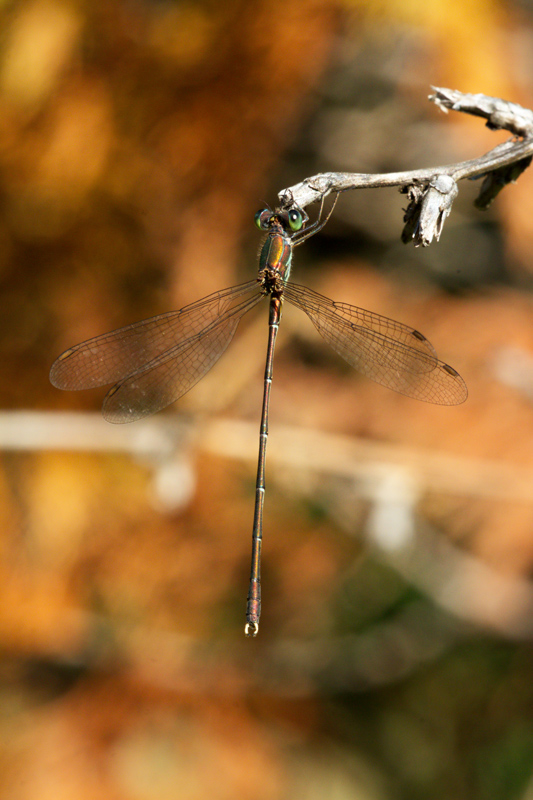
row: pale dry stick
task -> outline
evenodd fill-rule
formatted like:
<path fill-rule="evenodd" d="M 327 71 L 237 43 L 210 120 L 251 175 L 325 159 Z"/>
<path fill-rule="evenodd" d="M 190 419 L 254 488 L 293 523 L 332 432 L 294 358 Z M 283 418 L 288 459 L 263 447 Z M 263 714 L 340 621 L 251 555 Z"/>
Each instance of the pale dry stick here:
<path fill-rule="evenodd" d="M 474 95 L 434 87 L 435 94 L 428 97 L 444 111 L 450 109 L 486 118 L 488 128 L 509 130 L 514 136 L 478 158 L 449 165 L 399 172 L 379 174 L 331 172 L 317 174 L 279 192 L 280 206 L 285 209 L 296 205 L 302 208 L 321 200 L 328 195 L 356 189 L 394 187 L 399 186 L 401 192 L 408 194 L 410 203 L 403 220 L 406 224 L 402 238 L 405 243 L 412 239 L 416 245 L 428 245 L 439 238 L 444 220 L 448 215 L 457 193 L 457 180 L 485 178 L 475 205 L 482 209 L 487 207 L 501 189 L 509 182 L 514 182 L 529 165 L 533 154 L 533 112 L 516 104 L 478 94 Z"/>
<path fill-rule="evenodd" d="M 278 425 L 271 435 L 272 446 L 269 458 L 278 470 L 304 471 L 343 480 L 350 479 L 368 485 L 375 479 L 380 480 L 384 472 L 396 467 L 410 471 L 421 491 L 513 502 L 533 503 L 533 470 L 506 461 L 464 457 L 427 449 L 367 440 L 292 426 Z M 253 445 L 256 438 L 256 426 L 249 422 L 219 417 L 206 421 L 197 435 L 196 443 L 201 450 L 231 459 L 254 460 Z"/>

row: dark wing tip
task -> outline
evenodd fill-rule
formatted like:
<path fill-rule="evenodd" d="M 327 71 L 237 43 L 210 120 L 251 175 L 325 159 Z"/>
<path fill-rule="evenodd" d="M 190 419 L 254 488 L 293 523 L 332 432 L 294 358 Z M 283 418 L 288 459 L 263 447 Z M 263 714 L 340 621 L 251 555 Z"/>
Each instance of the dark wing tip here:
<path fill-rule="evenodd" d="M 458 372 L 452 367 L 446 363 L 442 362 L 439 367 L 452 378 L 452 382 L 448 381 L 449 386 L 446 394 L 447 400 L 446 404 L 451 405 L 459 405 L 465 402 L 468 397 L 468 389 L 466 383 Z"/>
<path fill-rule="evenodd" d="M 65 361 L 71 356 L 75 349 L 71 348 L 61 354 L 54 362 L 51 367 L 49 375 L 49 379 L 53 386 L 60 389 L 68 389 L 68 374 L 65 376 L 63 366 Z"/>

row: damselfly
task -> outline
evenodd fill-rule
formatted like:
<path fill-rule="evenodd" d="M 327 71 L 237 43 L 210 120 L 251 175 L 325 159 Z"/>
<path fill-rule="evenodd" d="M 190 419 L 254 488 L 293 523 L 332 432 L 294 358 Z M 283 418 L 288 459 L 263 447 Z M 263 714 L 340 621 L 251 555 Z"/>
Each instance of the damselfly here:
<path fill-rule="evenodd" d="M 316 328 L 333 349 L 357 370 L 378 383 L 412 398 L 443 405 L 461 404 L 467 397 L 467 387 L 457 371 L 439 359 L 426 337 L 414 329 L 379 315 L 342 302 L 335 302 L 306 287 L 288 282 L 293 248 L 320 230 L 332 213 L 305 228 L 309 218 L 301 208 L 294 206 L 290 209 L 262 210 L 255 215 L 256 225 L 267 234 L 260 253 L 257 279 L 212 294 L 182 309 L 135 323 L 76 345 L 60 355 L 51 368 L 50 380 L 56 387 L 66 390 L 79 390 L 114 384 L 104 399 L 102 411 L 105 419 L 115 423 L 131 422 L 161 410 L 189 391 L 212 367 L 227 348 L 243 315 L 266 297 L 270 299 L 269 329 L 260 430 L 252 546 L 252 558 L 245 630 L 247 636 L 257 636 L 261 609 L 260 571 L 265 485 L 265 459 L 274 349 L 284 299 L 306 313 Z"/>

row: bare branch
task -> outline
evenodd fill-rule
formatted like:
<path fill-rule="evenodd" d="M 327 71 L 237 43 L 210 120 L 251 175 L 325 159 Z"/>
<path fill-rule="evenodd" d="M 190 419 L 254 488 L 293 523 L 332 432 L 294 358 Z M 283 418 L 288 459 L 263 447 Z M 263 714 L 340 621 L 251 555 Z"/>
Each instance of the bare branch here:
<path fill-rule="evenodd" d="M 486 118 L 488 127 L 493 130 L 502 129 L 508 130 L 516 136 L 525 137 L 533 134 L 533 112 L 513 103 L 480 94 L 464 94 L 455 90 L 432 87 L 436 93 L 428 97 L 434 102 L 445 112 L 450 109 Z"/>
<path fill-rule="evenodd" d="M 414 240 L 415 245 L 427 245 L 434 239 L 439 238 L 445 218 L 449 215 L 453 200 L 457 194 L 456 181 L 485 177 L 476 205 L 480 209 L 486 208 L 499 191 L 509 182 L 514 182 L 529 164 L 533 155 L 533 112 L 516 104 L 479 94 L 464 94 L 455 90 L 432 87 L 435 93 L 428 98 L 445 111 L 449 109 L 486 118 L 488 128 L 509 130 L 515 136 L 477 158 L 449 165 L 394 173 L 376 174 L 332 172 L 318 174 L 279 192 L 280 207 L 287 208 L 296 205 L 303 208 L 331 194 L 357 189 L 399 186 L 401 192 L 409 194 L 410 204 L 405 217 L 406 226 L 402 235 L 403 242 Z"/>

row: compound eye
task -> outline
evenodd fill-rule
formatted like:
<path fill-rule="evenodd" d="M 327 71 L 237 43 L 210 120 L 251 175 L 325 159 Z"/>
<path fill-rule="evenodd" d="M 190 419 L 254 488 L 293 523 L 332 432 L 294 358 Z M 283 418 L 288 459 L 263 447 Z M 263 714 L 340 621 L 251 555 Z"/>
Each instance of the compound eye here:
<path fill-rule="evenodd" d="M 264 209 L 257 212 L 254 218 L 256 226 L 261 230 L 268 230 L 271 217 L 272 217 L 272 212 L 268 209 Z"/>
<path fill-rule="evenodd" d="M 301 211 L 297 209 L 291 209 L 288 213 L 288 220 L 291 230 L 295 232 L 300 230 L 303 225 L 303 217 Z"/>

